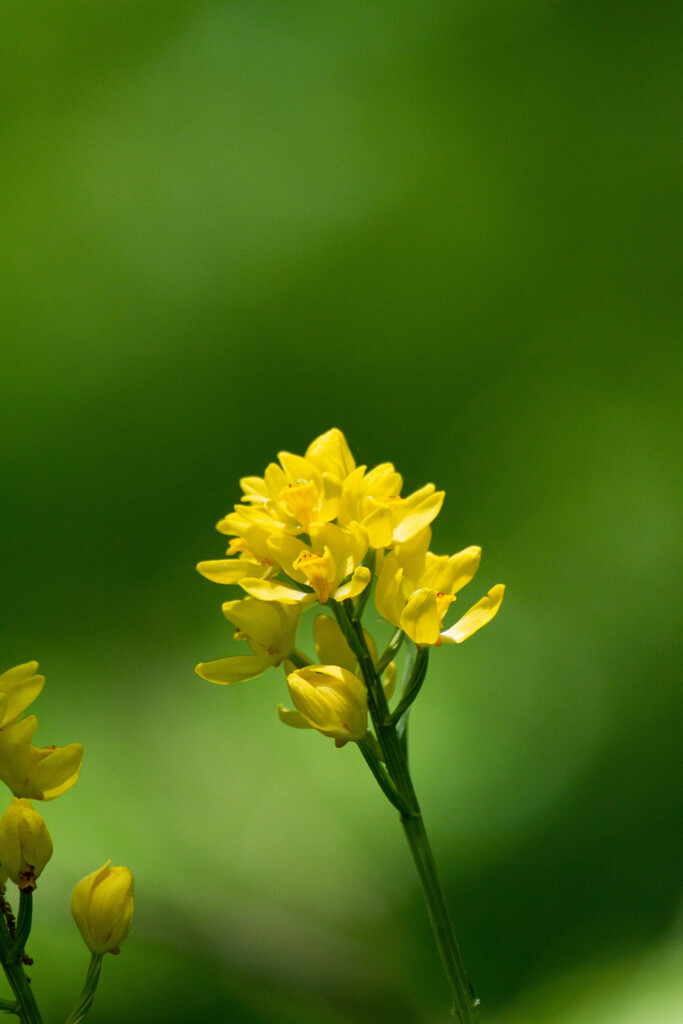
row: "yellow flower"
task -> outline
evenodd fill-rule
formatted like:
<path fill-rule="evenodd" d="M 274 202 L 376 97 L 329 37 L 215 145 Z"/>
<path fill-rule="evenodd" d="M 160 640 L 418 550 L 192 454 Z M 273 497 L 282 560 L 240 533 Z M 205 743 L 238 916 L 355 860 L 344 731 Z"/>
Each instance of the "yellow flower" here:
<path fill-rule="evenodd" d="M 348 477 L 344 484 L 338 517 L 341 524 L 360 523 L 367 533 L 371 547 L 378 549 L 405 542 L 431 523 L 441 509 L 445 492 L 436 490 L 431 482 L 404 499 L 400 494 L 403 482 L 392 463 L 383 463 L 365 474 L 365 467 L 360 467 Z"/>
<path fill-rule="evenodd" d="M 252 655 L 230 657 L 197 665 L 195 672 L 206 680 L 221 684 L 226 684 L 257 677 L 271 667 L 279 665 L 295 648 L 297 630 L 301 613 L 301 605 L 284 603 L 276 601 L 261 601 L 251 597 L 224 603 L 222 607 L 225 617 L 237 627 L 235 639 L 246 639 L 253 652 Z"/>
<path fill-rule="evenodd" d="M 0 675 L 0 729 L 16 720 L 41 692 L 45 681 L 44 676 L 36 674 L 38 664 L 35 660 L 12 668 Z"/>
<path fill-rule="evenodd" d="M 110 859 L 98 870 L 79 881 L 74 888 L 71 900 L 71 912 L 87 947 L 94 953 L 103 954 L 109 952 L 117 954 L 131 927 L 134 904 L 134 883 L 132 874 L 127 867 L 111 867 Z"/>
<path fill-rule="evenodd" d="M 226 584 L 239 583 L 243 579 L 268 579 L 279 571 L 268 545 L 270 538 L 284 533 L 292 536 L 310 532 L 313 527 L 331 522 L 337 515 L 344 480 L 356 467 L 343 433 L 335 428 L 313 440 L 304 457 L 281 451 L 278 457 L 280 464 L 272 463 L 267 467 L 263 477 L 245 477 L 240 482 L 243 493 L 243 503 L 235 505 L 234 511 L 219 521 L 216 529 L 232 538 L 227 551 L 228 558 L 200 562 L 197 567 L 200 573 L 213 581 Z"/>
<path fill-rule="evenodd" d="M 355 462 L 343 432 L 337 428 L 333 428 L 311 442 L 306 452 L 306 457 L 323 475 L 326 473 L 341 481 L 345 480 L 355 469 Z"/>
<path fill-rule="evenodd" d="M 327 523 L 336 517 L 344 479 L 356 466 L 342 432 L 335 428 L 315 439 L 308 448 L 305 457 L 282 451 L 278 455 L 279 464 L 271 462 L 262 477 L 245 477 L 240 481 L 245 501 L 252 508 L 245 510 L 243 506 L 236 506 L 236 510 L 249 521 L 257 521 L 275 530 L 284 528 L 288 533 L 310 532 L 311 526 Z"/>
<path fill-rule="evenodd" d="M 0 861 L 3 870 L 21 891 L 33 891 L 36 887 L 36 880 L 52 856 L 53 845 L 45 823 L 41 815 L 34 810 L 29 800 L 14 798 L 0 820 Z"/>
<path fill-rule="evenodd" d="M 453 556 L 437 556 L 428 550 L 432 531 L 427 527 L 383 557 L 379 563 L 379 573 L 375 594 L 376 606 L 381 615 L 394 625 L 400 627 L 418 646 L 439 645 L 443 643 L 462 642 L 494 617 L 503 599 L 504 587 L 498 584 L 450 629 L 442 631 L 443 619 L 457 592 L 471 580 L 479 565 L 482 549 L 472 546 Z"/>
<path fill-rule="evenodd" d="M 51 746 L 40 748 L 33 746 L 31 742 L 38 726 L 35 714 L 0 730 L 0 778 L 12 791 L 16 797 L 48 801 L 56 798 L 74 785 L 80 772 L 83 750 L 81 744 L 73 743 L 62 748 Z"/>
<path fill-rule="evenodd" d="M 337 665 L 318 665 L 295 670 L 287 676 L 288 689 L 297 712 L 280 707 L 280 718 L 286 724 L 301 728 L 311 727 L 334 739 L 338 747 L 349 741 L 360 741 L 367 731 L 367 696 L 364 683 L 349 671 Z"/>
<path fill-rule="evenodd" d="M 367 551 L 368 544 L 366 532 L 353 523 L 348 529 L 329 523 L 310 527 L 311 546 L 306 544 L 298 538 L 284 533 L 272 536 L 269 542 L 269 549 L 288 577 L 310 589 L 300 590 L 292 585 L 271 580 L 243 579 L 239 583 L 247 593 L 263 601 L 275 600 L 287 603 L 302 603 L 303 608 L 317 599 L 323 605 L 332 597 L 338 601 L 357 596 L 370 582 L 371 572 L 359 564 Z"/>
<path fill-rule="evenodd" d="M 223 518 L 217 525 L 218 531 L 233 537 L 227 549 L 227 555 L 237 557 L 199 562 L 196 569 L 207 578 L 215 582 L 226 584 L 238 583 L 243 577 L 256 578 L 266 578 L 276 572 L 277 568 L 268 550 L 267 543 L 271 530 L 268 526 L 250 519 L 237 511 Z"/>

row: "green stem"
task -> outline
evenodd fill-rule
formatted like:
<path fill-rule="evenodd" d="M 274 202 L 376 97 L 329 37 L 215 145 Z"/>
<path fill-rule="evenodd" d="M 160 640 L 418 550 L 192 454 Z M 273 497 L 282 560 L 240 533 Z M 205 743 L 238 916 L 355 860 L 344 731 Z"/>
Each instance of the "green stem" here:
<path fill-rule="evenodd" d="M 413 670 L 401 700 L 395 709 L 388 717 L 385 724 L 390 725 L 396 724 L 410 707 L 418 695 L 426 676 L 429 652 L 429 647 L 418 648 Z"/>
<path fill-rule="evenodd" d="M 0 917 L 0 960 L 17 1003 L 16 1010 L 7 1012 L 15 1012 L 23 1024 L 42 1024 L 42 1019 L 20 959 L 16 958 L 13 953 L 13 942 L 4 913 Z M 4 909 L 7 905 L 3 899 Z"/>
<path fill-rule="evenodd" d="M 421 883 L 430 921 L 453 1000 L 453 1015 L 463 1024 L 477 1024 L 479 1017 L 477 1008 L 479 1004 L 467 975 L 447 907 L 421 813 L 408 816 L 401 815 L 401 821 Z"/>
<path fill-rule="evenodd" d="M 357 743 L 364 758 L 380 787 L 391 803 L 402 813 L 410 813 L 410 809 L 397 791 L 378 755 L 375 746 L 377 740 L 369 733 Z"/>
<path fill-rule="evenodd" d="M 387 666 L 394 658 L 398 652 L 405 637 L 405 633 L 398 627 L 389 643 L 379 660 L 376 667 L 377 674 L 381 677 Z"/>
<path fill-rule="evenodd" d="M 307 667 L 312 664 L 309 658 L 307 658 L 301 651 L 295 650 L 288 653 L 287 660 L 292 662 L 295 667 L 300 669 Z"/>
<path fill-rule="evenodd" d="M 476 1024 L 479 1020 L 478 1003 L 467 976 L 439 879 L 409 771 L 405 747 L 398 735 L 395 722 L 391 720 L 383 689 L 367 647 L 360 622 L 354 617 L 352 607 L 331 602 L 335 615 L 358 660 L 368 692 L 368 706 L 375 728 L 377 738 L 391 781 L 406 805 L 406 810 L 400 813 L 401 821 L 421 883 L 431 925 L 453 1001 L 453 1014 L 461 1024 Z"/>
<path fill-rule="evenodd" d="M 32 902 L 33 894 L 32 890 L 20 890 L 20 902 L 17 923 L 16 934 L 9 955 L 11 959 L 18 960 L 23 952 L 27 943 L 31 928 L 32 920 Z"/>
<path fill-rule="evenodd" d="M 65 1024 L 82 1024 L 86 1017 L 92 1004 L 99 980 L 103 954 L 92 953 L 90 962 L 83 989 L 78 1002 L 69 1016 Z"/>

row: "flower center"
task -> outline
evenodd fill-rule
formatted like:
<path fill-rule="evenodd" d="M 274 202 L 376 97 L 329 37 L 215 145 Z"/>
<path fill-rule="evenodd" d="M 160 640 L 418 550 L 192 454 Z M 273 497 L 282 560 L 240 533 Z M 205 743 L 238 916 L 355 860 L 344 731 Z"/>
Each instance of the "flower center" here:
<path fill-rule="evenodd" d="M 291 511 L 294 516 L 299 522 L 305 532 L 309 532 L 310 525 L 314 520 L 314 514 L 318 511 L 319 499 L 316 487 L 311 481 L 301 479 L 288 485 L 281 490 L 280 499 Z"/>
<path fill-rule="evenodd" d="M 325 548 L 325 552 L 313 551 L 303 551 L 293 563 L 294 568 L 304 573 L 310 585 L 314 590 L 321 604 L 326 603 L 333 588 L 335 576 L 335 564 L 329 549 Z"/>

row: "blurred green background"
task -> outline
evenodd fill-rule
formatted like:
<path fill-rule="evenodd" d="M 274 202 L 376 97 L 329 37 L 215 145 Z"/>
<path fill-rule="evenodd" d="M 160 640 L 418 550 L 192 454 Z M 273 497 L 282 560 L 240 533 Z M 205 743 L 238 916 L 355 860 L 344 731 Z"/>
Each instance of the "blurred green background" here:
<path fill-rule="evenodd" d="M 99 1022 L 233 1020 L 250 1024 L 424 1024 L 448 1019 L 448 996 L 399 824 L 354 749 L 281 727 L 275 710 L 286 691 L 281 671 L 226 690 L 196 678 L 193 664 L 236 651 L 219 603 L 234 594 L 197 576 L 194 564 L 225 552 L 213 525 L 238 498 L 238 477 L 260 472 L 279 449 L 302 452 L 313 437 L 334 425 L 344 430 L 359 462 L 395 461 L 410 491 L 429 479 L 448 492 L 433 544 L 442 553 L 481 543 L 483 564 L 463 602 L 502 580 L 509 587 L 498 619 L 461 647 L 435 650 L 428 682 L 411 719 L 414 776 L 465 958 L 491 1024 L 668 1024 L 680 1020 L 679 800 L 676 773 L 681 710 L 675 621 L 681 583 L 676 471 L 680 351 L 676 325 L 677 103 L 681 8 L 667 1 L 366 2 L 37 2 L 2 7 L 2 375 L 2 668 L 36 657 L 48 681 L 37 707 L 40 743 L 83 741 L 86 761 L 78 788 L 44 809 L 57 851 L 38 888 L 32 984 L 49 1021 L 64 1020 L 79 990 L 88 957 L 67 912 L 72 884 L 110 857 L 134 870 L 138 892 L 134 928 L 120 958 L 107 960 L 92 1019 Z"/>

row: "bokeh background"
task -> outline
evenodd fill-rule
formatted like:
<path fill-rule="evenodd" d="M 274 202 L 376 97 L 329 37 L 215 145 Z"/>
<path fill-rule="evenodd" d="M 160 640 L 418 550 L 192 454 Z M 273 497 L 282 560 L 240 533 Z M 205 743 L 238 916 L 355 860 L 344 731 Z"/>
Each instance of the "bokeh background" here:
<path fill-rule="evenodd" d="M 229 689 L 195 677 L 194 664 L 236 651 L 219 603 L 233 594 L 197 576 L 194 564 L 225 551 L 213 526 L 238 497 L 238 477 L 260 472 L 279 449 L 302 452 L 313 437 L 334 425 L 345 431 L 359 462 L 395 461 L 410 491 L 429 479 L 448 492 L 433 544 L 444 553 L 481 543 L 483 567 L 464 595 L 474 601 L 497 581 L 509 587 L 498 619 L 461 647 L 438 650 L 411 724 L 414 776 L 466 960 L 491 1024 L 673 1024 L 681 1015 L 677 745 L 680 735 L 679 653 L 675 627 L 680 575 L 676 464 L 681 365 L 676 321 L 677 103 L 681 8 L 666 1 L 435 0 L 381 3 L 36 0 L 2 8 L 1 281 L 2 668 L 36 657 L 48 679 L 37 709 L 41 743 L 82 741 L 87 751 L 79 786 L 44 809 L 57 849 L 36 895 L 33 984 L 48 1021 L 64 1020 L 79 991 L 87 956 L 67 911 L 72 883 L 110 857 L 133 868 L 138 889 L 135 927 L 119 959 L 108 958 L 92 1019 L 101 1023 L 214 1020 L 261 1024 L 424 1024 L 448 1019 L 448 998 L 400 827 L 355 750 L 281 727 L 275 708 L 286 692 L 281 672 Z"/>

